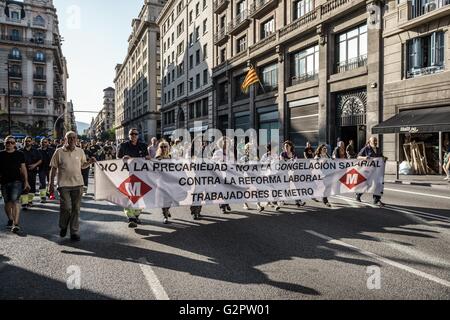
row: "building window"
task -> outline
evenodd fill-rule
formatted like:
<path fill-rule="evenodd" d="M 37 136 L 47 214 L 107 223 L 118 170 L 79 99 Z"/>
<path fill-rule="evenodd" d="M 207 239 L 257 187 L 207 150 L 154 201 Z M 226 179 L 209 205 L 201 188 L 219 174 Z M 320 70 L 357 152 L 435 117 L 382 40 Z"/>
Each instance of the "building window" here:
<path fill-rule="evenodd" d="M 247 48 L 247 36 L 245 35 L 240 38 L 237 39 L 237 43 L 236 47 L 237 53 L 239 53 L 246 50 Z"/>
<path fill-rule="evenodd" d="M 199 41 L 200 35 L 200 26 L 198 26 L 197 28 L 196 26 L 195 33 L 195 40 L 196 42 Z"/>
<path fill-rule="evenodd" d="M 12 48 L 11 54 L 12 58 L 17 59 L 21 59 L 21 53 L 19 49 L 15 48 L 13 50 Z"/>
<path fill-rule="evenodd" d="M 184 62 L 182 62 L 178 65 L 177 70 L 177 76 L 179 77 L 183 75 L 184 75 Z"/>
<path fill-rule="evenodd" d="M 189 58 L 189 69 L 192 69 L 194 65 L 193 59 L 193 55 L 190 55 Z"/>
<path fill-rule="evenodd" d="M 179 37 L 184 31 L 184 20 L 182 20 L 179 24 L 177 28 L 177 37 Z"/>
<path fill-rule="evenodd" d="M 291 67 L 292 66 L 291 72 L 292 76 L 292 85 L 297 84 L 316 79 L 319 72 L 319 46 L 317 45 L 293 54 L 292 61 Z"/>
<path fill-rule="evenodd" d="M 189 119 L 194 119 L 195 117 L 195 103 L 191 103 L 190 105 L 189 103 Z"/>
<path fill-rule="evenodd" d="M 201 83 L 200 74 L 197 74 L 196 77 L 196 89 L 199 89 L 201 85 Z"/>
<path fill-rule="evenodd" d="M 203 22 L 203 34 L 204 34 L 208 31 L 207 28 L 207 20 L 206 18 Z"/>
<path fill-rule="evenodd" d="M 222 48 L 224 49 L 221 49 L 220 54 L 220 63 L 224 63 L 226 60 L 226 48 Z"/>
<path fill-rule="evenodd" d="M 444 70 L 444 32 L 435 32 L 427 36 L 417 38 L 410 40 L 407 44 L 407 53 L 408 59 L 407 76 L 408 78 L 431 74 Z"/>
<path fill-rule="evenodd" d="M 192 9 L 189 13 L 189 24 L 192 24 L 193 20 L 193 13 Z"/>
<path fill-rule="evenodd" d="M 218 101 L 219 105 L 229 104 L 228 103 L 228 84 L 227 82 L 223 82 L 218 85 Z"/>
<path fill-rule="evenodd" d="M 275 63 L 261 68 L 261 81 L 264 88 L 263 92 L 261 87 L 260 89 L 260 93 L 265 92 L 277 90 L 278 86 L 278 74 L 277 70 L 278 66 L 277 63 Z"/>
<path fill-rule="evenodd" d="M 195 7 L 196 17 L 198 17 L 200 13 L 200 3 L 197 3 Z"/>
<path fill-rule="evenodd" d="M 190 33 L 189 36 L 189 46 L 192 46 L 194 41 L 193 36 L 194 38 L 193 33 Z"/>
<path fill-rule="evenodd" d="M 202 113 L 203 117 L 207 117 L 209 113 L 209 105 L 208 101 L 209 102 L 208 98 L 202 100 Z"/>
<path fill-rule="evenodd" d="M 314 9 L 314 0 L 296 0 L 298 1 L 294 1 L 293 20 L 296 20 L 300 18 Z"/>
<path fill-rule="evenodd" d="M 194 79 L 191 77 L 189 80 L 189 87 L 191 93 L 194 89 Z"/>
<path fill-rule="evenodd" d="M 178 97 L 182 97 L 180 96 L 184 95 L 184 83 L 182 83 L 178 85 L 177 88 L 177 93 Z"/>
<path fill-rule="evenodd" d="M 208 83 L 208 69 L 205 69 L 203 72 L 203 85 L 207 85 Z"/>
<path fill-rule="evenodd" d="M 203 10 L 206 9 L 207 5 L 207 0 L 203 0 Z"/>
<path fill-rule="evenodd" d="M 200 100 L 195 103 L 195 112 L 196 118 L 201 118 L 202 116 L 202 101 Z"/>
<path fill-rule="evenodd" d="M 336 71 L 339 73 L 351 70 L 367 65 L 367 49 L 368 45 L 367 30 L 367 25 L 363 25 L 338 35 L 337 39 L 337 43 L 338 61 Z"/>
<path fill-rule="evenodd" d="M 177 48 L 177 56 L 181 55 L 184 51 L 184 42 L 183 42 L 179 43 L 179 44 Z"/>
<path fill-rule="evenodd" d="M 37 100 L 36 103 L 36 108 L 39 109 L 44 109 L 45 107 L 45 100 Z"/>
<path fill-rule="evenodd" d="M 200 50 L 196 50 L 196 65 L 200 64 L 200 59 L 201 61 L 200 54 Z"/>
<path fill-rule="evenodd" d="M 203 46 L 203 60 L 205 61 L 208 57 L 208 46 L 209 45 L 205 44 Z"/>
<path fill-rule="evenodd" d="M 275 32 L 275 25 L 274 18 L 272 17 L 267 21 L 261 24 L 261 33 L 260 38 L 263 39 L 264 39 L 270 35 Z"/>
<path fill-rule="evenodd" d="M 235 96 L 234 100 L 236 101 L 248 98 L 249 97 L 249 93 L 246 93 L 242 92 L 241 87 L 245 79 L 246 75 L 247 74 L 242 74 L 234 78 L 234 96 Z"/>

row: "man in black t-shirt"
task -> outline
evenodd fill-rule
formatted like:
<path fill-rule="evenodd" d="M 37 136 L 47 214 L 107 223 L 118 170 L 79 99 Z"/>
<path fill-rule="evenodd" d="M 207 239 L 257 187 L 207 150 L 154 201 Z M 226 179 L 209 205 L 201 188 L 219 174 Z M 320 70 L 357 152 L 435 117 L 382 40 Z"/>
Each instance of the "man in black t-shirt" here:
<path fill-rule="evenodd" d="M 23 209 L 26 210 L 33 206 L 33 201 L 36 191 L 36 183 L 38 171 L 39 166 L 42 164 L 42 156 L 38 149 L 33 147 L 33 138 L 27 137 L 25 140 L 25 147 L 21 150 L 25 157 L 25 161 L 28 174 L 28 180 L 30 185 L 30 189 L 28 194 L 22 194 L 21 201 Z"/>
<path fill-rule="evenodd" d="M 48 139 L 41 139 L 41 147 L 38 149 L 41 155 L 42 162 L 39 166 L 39 177 L 40 187 L 39 194 L 40 192 L 41 203 L 45 203 L 47 199 L 47 182 L 49 179 L 50 167 L 50 163 L 52 158 L 55 151 L 52 147 L 51 149 Z"/>
<path fill-rule="evenodd" d="M 117 158 L 127 160 L 133 158 L 145 158 L 150 161 L 151 159 L 148 153 L 148 149 L 146 144 L 139 142 L 139 131 L 136 129 L 131 129 L 129 133 L 129 138 L 130 140 L 121 144 L 118 151 Z M 127 216 L 129 220 L 129 228 L 137 228 L 138 224 L 142 224 L 139 217 L 143 210 L 131 209 L 124 209 L 124 211 Z"/>
<path fill-rule="evenodd" d="M 28 192 L 30 188 L 28 181 L 27 171 L 25 163 L 25 157 L 23 153 L 16 150 L 16 142 L 13 136 L 8 136 L 5 140 L 5 151 L 0 151 L 0 180 L 2 196 L 3 196 L 5 204 L 5 212 L 8 218 L 8 223 L 7 227 L 11 228 L 11 232 L 18 233 L 20 230 L 19 224 L 20 210 L 20 205 L 19 201 L 20 197 L 23 192 Z"/>
<path fill-rule="evenodd" d="M 312 147 L 310 142 L 307 142 L 306 147 L 304 153 L 304 158 L 307 159 L 314 159 L 314 154 L 315 152 L 313 148 Z"/>

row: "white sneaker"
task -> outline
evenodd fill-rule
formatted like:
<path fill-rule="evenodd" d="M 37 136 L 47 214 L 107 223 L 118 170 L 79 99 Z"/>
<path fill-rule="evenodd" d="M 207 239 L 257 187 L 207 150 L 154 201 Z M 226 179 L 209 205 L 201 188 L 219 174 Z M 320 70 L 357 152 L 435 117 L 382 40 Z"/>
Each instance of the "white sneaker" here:
<path fill-rule="evenodd" d="M 243 206 L 244 211 L 245 210 L 249 210 L 249 208 L 248 204 L 245 203 Z"/>
<path fill-rule="evenodd" d="M 450 180 L 450 177 L 448 176 L 443 179 L 446 181 Z"/>
<path fill-rule="evenodd" d="M 265 208 L 258 204 L 257 207 L 258 212 L 260 212 L 260 213 L 264 211 Z"/>

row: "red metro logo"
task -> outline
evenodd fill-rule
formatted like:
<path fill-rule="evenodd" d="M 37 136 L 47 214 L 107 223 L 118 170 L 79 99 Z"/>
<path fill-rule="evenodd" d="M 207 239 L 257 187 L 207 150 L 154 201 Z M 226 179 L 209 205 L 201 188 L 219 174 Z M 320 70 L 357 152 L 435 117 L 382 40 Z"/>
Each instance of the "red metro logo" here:
<path fill-rule="evenodd" d="M 152 188 L 135 175 L 132 175 L 122 183 L 119 187 L 119 191 L 130 199 L 133 204 L 135 204 L 143 197 L 149 192 L 153 189 Z"/>
<path fill-rule="evenodd" d="M 350 190 L 354 189 L 354 188 L 368 180 L 355 169 L 352 169 L 343 176 L 339 181 L 343 184 Z"/>

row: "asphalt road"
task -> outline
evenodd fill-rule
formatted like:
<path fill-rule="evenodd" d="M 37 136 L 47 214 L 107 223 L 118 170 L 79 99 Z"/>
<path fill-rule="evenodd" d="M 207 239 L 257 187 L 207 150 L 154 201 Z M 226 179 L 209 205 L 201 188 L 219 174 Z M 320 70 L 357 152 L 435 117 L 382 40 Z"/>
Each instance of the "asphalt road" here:
<path fill-rule="evenodd" d="M 162 214 L 157 210 L 143 216 L 144 225 L 135 230 L 128 229 L 123 212 L 117 207 L 104 202 L 96 202 L 90 197 L 85 197 L 81 217 L 82 241 L 77 244 L 58 238 L 58 204 L 37 205 L 33 210 L 23 213 L 21 226 L 26 234 L 15 236 L 5 229 L 6 219 L 0 203 L 0 299 L 157 299 L 234 300 L 369 299 L 450 299 L 450 190 L 387 184 L 384 199 L 388 206 L 383 209 L 372 207 L 370 195 L 363 196 L 364 204 L 354 202 L 352 195 L 330 199 L 334 207 L 330 210 L 320 203 L 309 201 L 307 207 L 300 210 L 291 205 L 285 205 L 280 212 L 268 211 L 262 214 L 233 206 L 234 214 L 222 215 L 216 207 L 204 208 L 204 220 L 197 222 L 192 221 L 188 208 L 172 209 L 173 220 L 170 225 L 162 225 Z M 74 279 L 79 279 L 80 289 L 69 290 L 68 284 L 78 284 Z"/>

